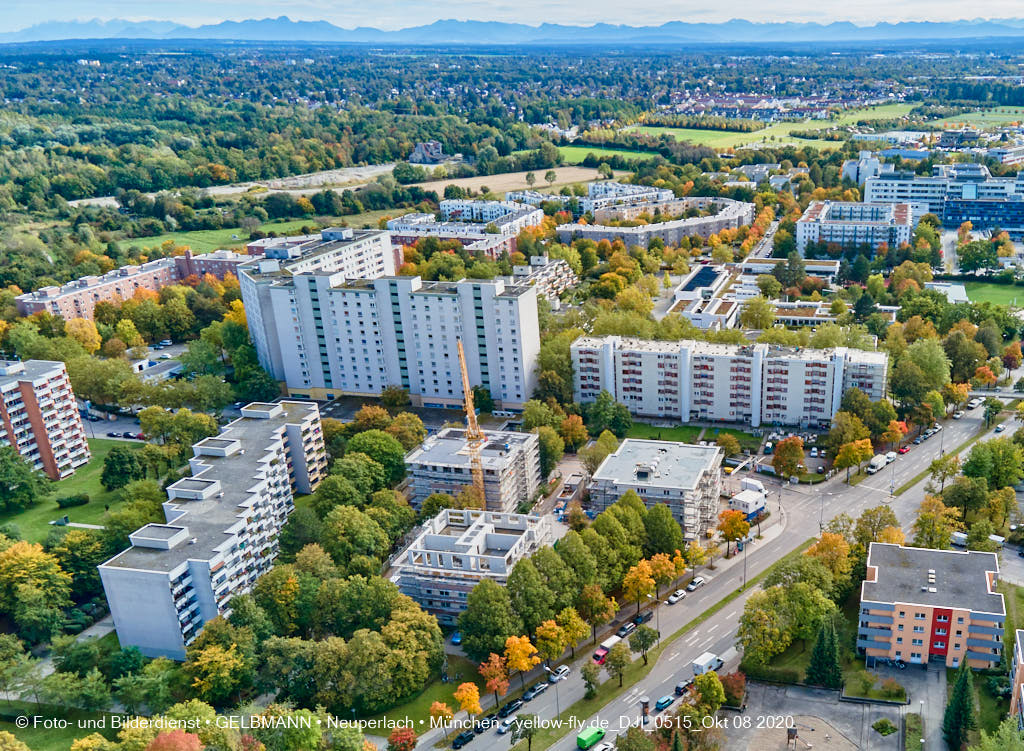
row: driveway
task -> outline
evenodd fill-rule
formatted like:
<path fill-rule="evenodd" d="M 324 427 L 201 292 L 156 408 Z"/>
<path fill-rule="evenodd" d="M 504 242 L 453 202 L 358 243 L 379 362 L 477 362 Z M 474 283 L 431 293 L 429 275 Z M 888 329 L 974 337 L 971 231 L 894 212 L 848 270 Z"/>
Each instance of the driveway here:
<path fill-rule="evenodd" d="M 929 663 L 926 667 L 910 664 L 903 670 L 890 666 L 879 666 L 869 670 L 883 680 L 892 677 L 905 687 L 910 704 L 905 711 L 921 713 L 924 721 L 925 749 L 945 749 L 941 728 L 947 697 L 946 666 Z"/>

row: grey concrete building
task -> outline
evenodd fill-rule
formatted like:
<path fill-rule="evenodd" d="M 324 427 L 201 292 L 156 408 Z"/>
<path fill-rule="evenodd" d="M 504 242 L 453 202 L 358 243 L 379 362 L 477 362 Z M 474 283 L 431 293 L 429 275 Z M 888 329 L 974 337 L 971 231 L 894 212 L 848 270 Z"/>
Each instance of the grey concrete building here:
<path fill-rule="evenodd" d="M 278 551 L 277 535 L 293 508 L 293 492 L 312 493 L 327 469 L 319 410 L 313 403 L 284 402 L 277 404 L 253 403 L 241 409 L 242 417 L 230 423 L 218 436 L 206 438 L 193 446 L 194 456 L 190 461 L 192 475 L 167 487 L 168 499 L 163 506 L 166 523 L 150 523 L 130 535 L 131 547 L 98 566 L 121 646 L 137 646 L 144 655 L 185 659 L 185 650 L 209 619 L 229 615 L 231 598 L 249 591 L 258 578 L 271 568 Z"/>

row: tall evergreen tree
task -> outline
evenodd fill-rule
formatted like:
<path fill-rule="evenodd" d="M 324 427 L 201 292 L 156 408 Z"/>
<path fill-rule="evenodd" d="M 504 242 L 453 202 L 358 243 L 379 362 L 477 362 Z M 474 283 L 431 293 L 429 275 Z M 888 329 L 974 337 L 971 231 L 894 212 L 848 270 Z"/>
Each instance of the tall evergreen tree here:
<path fill-rule="evenodd" d="M 828 688 L 839 688 L 841 684 L 841 668 L 839 662 L 837 638 L 833 624 L 828 621 L 823 623 L 819 629 L 806 674 L 806 681 L 811 684 L 824 686 Z"/>
<path fill-rule="evenodd" d="M 975 709 L 973 681 L 973 674 L 965 659 L 959 667 L 952 692 L 944 714 L 943 723 L 943 734 L 949 748 L 953 751 L 959 751 L 962 747 L 966 740 L 968 731 L 975 726 Z"/>

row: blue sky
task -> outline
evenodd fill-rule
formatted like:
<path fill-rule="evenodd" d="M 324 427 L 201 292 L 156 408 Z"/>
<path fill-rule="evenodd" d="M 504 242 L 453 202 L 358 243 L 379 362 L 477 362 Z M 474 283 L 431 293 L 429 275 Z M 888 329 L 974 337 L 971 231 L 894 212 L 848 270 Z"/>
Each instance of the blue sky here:
<path fill-rule="evenodd" d="M 547 21 L 571 24 L 614 22 L 648 26 L 671 20 L 716 22 L 730 19 L 812 21 L 850 20 L 861 25 L 881 20 L 957 20 L 977 12 L 958 0 L 906 0 L 897 4 L 889 0 L 862 0 L 856 4 L 843 0 L 780 0 L 770 3 L 736 0 L 712 3 L 705 0 L 634 0 L 626 5 L 617 0 L 455 0 L 419 2 L 415 0 L 377 0 L 371 2 L 347 0 L 179 0 L 155 2 L 148 0 L 53 0 L 1 0 L 0 31 L 17 30 L 40 22 L 122 18 L 132 20 L 169 20 L 190 25 L 284 15 L 296 19 L 329 21 L 342 27 L 371 26 L 390 30 L 446 18 L 512 21 L 535 24 Z M 987 18 L 1007 18 L 1024 16 L 1019 0 L 989 0 L 984 9 Z"/>

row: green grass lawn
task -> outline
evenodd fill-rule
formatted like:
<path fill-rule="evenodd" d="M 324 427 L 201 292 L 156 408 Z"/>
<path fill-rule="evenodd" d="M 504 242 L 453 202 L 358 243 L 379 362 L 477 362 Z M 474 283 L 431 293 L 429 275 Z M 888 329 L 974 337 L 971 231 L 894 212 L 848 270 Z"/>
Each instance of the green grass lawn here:
<path fill-rule="evenodd" d="M 465 658 L 448 654 L 448 673 L 453 676 L 460 675 L 456 680 L 443 684 L 438 675 L 419 694 L 403 704 L 389 709 L 379 714 L 365 719 L 372 721 L 377 720 L 401 721 L 404 717 L 419 731 L 429 726 L 429 709 L 434 700 L 446 703 L 456 714 L 459 710 L 458 702 L 454 699 L 454 692 L 461 683 L 472 681 L 477 684 L 483 699 L 487 694 L 483 679 L 477 671 L 477 665 Z M 517 695 L 520 691 L 518 676 L 513 676 L 511 696 Z"/>
<path fill-rule="evenodd" d="M 173 232 L 151 237 L 126 239 L 120 242 L 129 247 L 134 246 L 146 248 L 159 246 L 166 241 L 170 240 L 179 245 L 187 246 L 197 253 L 204 253 L 223 248 L 239 249 L 245 245 L 248 235 L 246 231 L 239 228 L 224 228 L 215 230 L 208 230 Z M 352 216 L 327 218 L 339 224 L 343 222 L 352 227 L 362 227 L 366 224 L 376 229 L 379 218 L 407 213 L 405 209 L 389 209 L 391 210 L 370 211 Z M 318 223 L 314 217 L 302 219 L 264 223 L 258 229 L 266 233 L 275 232 L 282 235 L 298 233 L 303 226 L 316 227 Z"/>
<path fill-rule="evenodd" d="M 697 426 L 681 425 L 670 427 L 658 427 L 643 423 L 634 422 L 626 436 L 630 438 L 660 440 L 692 443 L 696 442 L 703 428 Z"/>
<path fill-rule="evenodd" d="M 716 440 L 719 435 L 726 434 L 731 435 L 739 441 L 741 448 L 753 451 L 757 450 L 760 446 L 761 442 L 761 438 L 750 433 L 736 429 L 728 428 L 707 428 L 704 433 L 703 439 L 711 441 Z"/>
<path fill-rule="evenodd" d="M 1024 108 L 1018 107 L 1002 106 L 965 113 L 954 117 L 930 121 L 936 125 L 940 125 L 945 128 L 959 127 L 960 123 L 982 127 L 994 125 L 1007 124 L 1024 120 Z"/>
<path fill-rule="evenodd" d="M 1024 287 L 980 282 L 966 282 L 965 286 L 969 299 L 973 302 L 990 302 L 1001 305 L 1024 305 Z"/>
<path fill-rule="evenodd" d="M 109 729 L 99 730 L 89 723 L 96 722 L 105 717 L 105 713 L 93 713 L 16 701 L 14 702 L 0 702 L 0 711 L 7 716 L 25 715 L 30 718 L 36 716 L 66 720 L 68 726 L 64 728 L 51 728 L 47 729 L 31 727 L 23 729 L 16 727 L 14 722 L 0 721 L 0 730 L 10 732 L 34 751 L 69 751 L 71 744 L 77 739 L 98 732 L 109 739 L 116 738 L 116 732 Z"/>
<path fill-rule="evenodd" d="M 88 441 L 92 457 L 88 464 L 81 467 L 70 477 L 52 484 L 52 494 L 30 508 L 16 512 L 0 512 L 0 524 L 13 523 L 17 525 L 24 539 L 35 542 L 43 542 L 51 528 L 49 522 L 67 514 L 72 522 L 92 524 L 100 524 L 107 504 L 115 505 L 117 493 L 106 491 L 99 482 L 104 460 L 112 447 L 120 445 L 138 449 L 144 444 L 110 439 L 95 438 Z M 73 495 L 86 492 L 90 497 L 90 503 L 66 509 L 58 509 L 55 498 Z"/>
<path fill-rule="evenodd" d="M 862 120 L 895 118 L 908 114 L 913 105 L 897 103 L 847 111 L 832 120 L 810 120 L 802 122 L 780 122 L 750 133 L 686 128 L 676 128 L 653 126 L 634 126 L 629 130 L 656 137 L 665 134 L 673 135 L 677 140 L 683 140 L 717 149 L 736 148 L 752 143 L 769 142 L 792 142 L 821 149 L 838 148 L 843 142 L 820 139 L 798 139 L 789 134 L 794 131 L 813 131 L 835 126 L 850 125 Z"/>
<path fill-rule="evenodd" d="M 628 159 L 640 159 L 649 158 L 658 155 L 654 152 L 634 151 L 620 149 L 581 145 L 582 146 L 562 146 L 558 148 L 563 160 L 569 164 L 581 164 L 588 154 L 594 154 L 597 158 L 619 156 Z"/>

